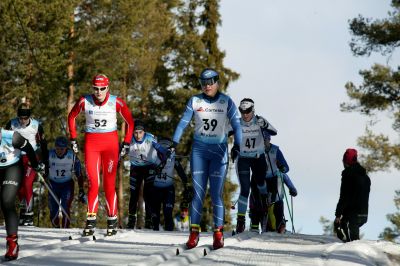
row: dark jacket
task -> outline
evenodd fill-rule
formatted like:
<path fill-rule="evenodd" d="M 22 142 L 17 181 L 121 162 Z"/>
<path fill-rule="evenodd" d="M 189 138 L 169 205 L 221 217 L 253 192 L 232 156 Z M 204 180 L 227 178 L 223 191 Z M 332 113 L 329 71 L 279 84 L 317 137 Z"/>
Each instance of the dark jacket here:
<path fill-rule="evenodd" d="M 368 214 L 368 206 L 370 187 L 371 183 L 370 179 L 366 173 L 366 170 L 358 162 L 354 164 L 345 168 L 342 172 L 342 176 L 339 201 L 338 201 L 335 214 L 336 217 L 340 217 L 342 215 L 345 217 L 356 216 L 360 215 L 367 216 Z"/>

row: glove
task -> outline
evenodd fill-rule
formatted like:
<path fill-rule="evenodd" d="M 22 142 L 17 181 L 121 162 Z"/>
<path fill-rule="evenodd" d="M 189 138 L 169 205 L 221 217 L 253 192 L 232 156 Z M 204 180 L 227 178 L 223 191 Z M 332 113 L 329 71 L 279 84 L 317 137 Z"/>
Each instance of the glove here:
<path fill-rule="evenodd" d="M 237 157 L 238 156 L 240 152 L 240 148 L 239 145 L 235 144 L 234 145 L 231 150 L 231 158 L 233 163 Z"/>
<path fill-rule="evenodd" d="M 262 128 L 264 128 L 268 126 L 268 123 L 266 119 L 261 116 L 257 116 L 257 125 L 261 127 Z"/>
<path fill-rule="evenodd" d="M 46 168 L 44 163 L 39 163 L 34 169 L 36 172 L 43 176 L 45 175 L 45 168 Z"/>
<path fill-rule="evenodd" d="M 123 142 L 121 146 L 120 153 L 120 158 L 123 158 L 125 155 L 129 153 L 129 147 L 130 147 L 129 143 Z"/>
<path fill-rule="evenodd" d="M 72 139 L 71 141 L 71 145 L 72 149 L 75 154 L 78 154 L 79 150 L 78 145 L 75 139 Z"/>
<path fill-rule="evenodd" d="M 167 159 L 170 159 L 175 152 L 175 149 L 176 148 L 172 147 L 167 150 L 166 155 Z"/>
<path fill-rule="evenodd" d="M 84 192 L 83 188 L 80 188 L 79 191 L 78 198 L 81 203 L 85 203 L 86 205 L 87 201 L 87 197 Z"/>
<path fill-rule="evenodd" d="M 298 196 L 297 195 L 297 190 L 295 189 L 291 189 L 290 191 L 289 189 L 289 194 L 294 197 Z"/>

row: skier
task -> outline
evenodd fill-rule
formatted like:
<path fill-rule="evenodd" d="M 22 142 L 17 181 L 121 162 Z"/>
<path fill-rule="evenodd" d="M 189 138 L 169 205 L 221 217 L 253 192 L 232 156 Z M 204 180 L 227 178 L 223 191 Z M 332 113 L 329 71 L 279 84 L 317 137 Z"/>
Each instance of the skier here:
<path fill-rule="evenodd" d="M 365 168 L 360 165 L 357 159 L 357 150 L 351 148 L 346 150 L 343 156 L 343 161 L 344 169 L 342 172 L 342 177 L 340 191 L 340 197 L 336 208 L 334 225 L 337 231 L 337 235 L 342 241 L 347 242 L 360 239 L 359 234 L 359 228 L 367 222 L 368 214 L 368 205 L 371 182 L 366 172 Z M 342 230 L 338 230 L 339 227 Z"/>
<path fill-rule="evenodd" d="M 131 229 L 135 228 L 137 218 L 136 217 L 139 192 L 144 181 L 143 195 L 145 204 L 145 228 L 150 230 L 152 226 L 151 221 L 152 210 L 151 212 L 151 197 L 155 195 L 152 193 L 154 177 L 153 174 L 153 170 L 160 171 L 165 163 L 168 151 L 158 144 L 156 138 L 150 133 L 145 131 L 145 124 L 140 120 L 136 120 L 132 140 L 129 149 L 129 157 L 131 166 L 130 169 L 130 191 L 129 212 L 127 228 Z M 159 157 L 161 158 L 161 162 L 158 161 Z"/>
<path fill-rule="evenodd" d="M 191 161 L 191 172 L 193 180 L 194 194 L 191 206 L 190 217 L 191 222 L 189 239 L 186 244 L 188 249 L 194 248 L 198 244 L 200 227 L 200 222 L 208 180 L 210 180 L 210 193 L 213 206 L 214 227 L 213 246 L 215 250 L 224 246 L 223 234 L 224 216 L 224 207 L 222 195 L 228 162 L 228 147 L 227 149 L 228 126 L 230 122 L 234 132 L 234 145 L 231 151 L 232 156 L 236 156 L 240 151 L 240 147 L 242 136 L 237 108 L 231 98 L 223 93 L 219 92 L 219 74 L 214 69 L 206 68 L 201 72 L 199 80 L 203 93 L 192 96 L 187 103 L 185 111 L 175 131 L 173 138 L 174 146 L 178 144 L 185 129 L 193 117 L 195 121 L 193 142 L 190 163 Z"/>
<path fill-rule="evenodd" d="M 60 201 L 62 206 L 70 217 L 70 209 L 74 194 L 74 173 L 78 181 L 79 191 L 78 199 L 83 203 L 87 203 L 87 199 L 83 187 L 84 182 L 79 158 L 74 154 L 72 150 L 68 149 L 68 139 L 62 136 L 58 136 L 55 141 L 55 148 L 49 151 L 49 172 L 48 176 L 50 187 L 56 196 Z M 55 200 L 50 194 L 50 191 L 48 197 L 49 200 L 50 220 L 54 228 L 60 228 L 58 227 L 69 228 L 70 222 L 67 217 L 63 215 L 62 221 L 59 221 L 59 206 Z"/>
<path fill-rule="evenodd" d="M 7 242 L 5 258 L 7 260 L 13 260 L 17 259 L 19 250 L 18 239 L 18 219 L 15 204 L 16 195 L 19 188 L 24 177 L 24 168 L 21 156 L 21 151 L 25 152 L 27 158 L 28 158 L 32 168 L 37 172 L 44 175 L 45 167 L 44 163 L 38 163 L 35 152 L 28 140 L 24 138 L 21 134 L 16 131 L 6 130 L 2 128 L 0 130 L 0 171 L 1 193 L 1 207 L 4 217 L 7 236 L 6 238 Z"/>
<path fill-rule="evenodd" d="M 175 228 L 178 231 L 189 231 L 189 211 L 187 207 L 182 206 L 182 203 L 180 207 L 180 212 L 176 215 L 174 220 Z"/>
<path fill-rule="evenodd" d="M 84 150 L 85 158 L 85 163 L 88 181 L 88 198 L 87 219 L 85 228 L 83 232 L 84 235 L 92 235 L 96 226 L 96 216 L 98 209 L 98 193 L 100 178 L 100 172 L 103 172 L 103 188 L 105 193 L 107 210 L 107 235 L 116 234 L 117 222 L 117 198 L 115 188 L 116 173 L 119 157 L 123 157 L 128 152 L 134 126 L 134 122 L 130 111 L 126 103 L 118 97 L 110 94 L 109 89 L 109 80 L 104 74 L 99 74 L 94 77 L 92 81 L 93 94 L 81 96 L 68 115 L 68 123 L 72 149 L 76 155 L 79 150 L 77 140 L 76 123 L 75 121 L 80 112 L 84 112 L 86 117 Z M 126 133 L 119 152 L 117 125 L 117 113 L 120 114 L 126 123 Z"/>
<path fill-rule="evenodd" d="M 152 218 L 153 230 L 158 231 L 160 222 L 160 213 L 161 203 L 163 206 L 163 210 L 165 227 L 163 228 L 167 231 L 173 231 L 174 227 L 173 214 L 173 210 L 175 202 L 174 170 L 176 170 L 182 182 L 184 190 L 183 194 L 186 195 L 187 194 L 188 186 L 187 185 L 188 179 L 180 162 L 180 160 L 175 158 L 175 153 L 172 153 L 170 157 L 167 160 L 161 172 L 156 174 L 154 180 L 154 184 L 152 202 Z M 172 140 L 167 138 L 162 138 L 157 142 L 167 150 L 171 149 L 173 145 Z"/>
<path fill-rule="evenodd" d="M 240 122 L 242 131 L 242 140 L 237 162 L 236 169 L 240 184 L 240 195 L 238 201 L 238 209 L 236 230 L 237 234 L 243 232 L 245 228 L 245 217 L 247 209 L 247 204 L 250 191 L 250 170 L 260 192 L 264 204 L 266 204 L 267 193 L 265 181 L 265 175 L 267 168 L 266 158 L 264 152 L 265 151 L 263 134 L 277 135 L 276 129 L 264 118 L 255 114 L 254 105 L 254 101 L 249 98 L 245 98 L 240 101 L 239 109 L 241 116 Z"/>
<path fill-rule="evenodd" d="M 252 183 L 252 188 L 250 208 L 251 228 L 252 231 L 259 231 L 259 224 L 261 223 L 265 230 L 276 231 L 280 233 L 284 233 L 286 226 L 286 222 L 284 218 L 284 209 L 283 198 L 284 200 L 283 182 L 289 189 L 289 193 L 292 197 L 297 195 L 297 191 L 289 177 L 286 173 L 289 171 L 289 167 L 281 151 L 278 146 L 271 143 L 270 140 L 271 138 L 269 134 L 264 134 L 265 151 L 267 167 L 266 176 L 265 174 L 268 194 L 267 201 L 267 205 L 264 205 L 261 201 L 260 195 L 256 185 Z M 263 217 L 268 217 L 271 223 L 263 225 L 264 223 L 269 221 L 262 221 Z"/>
<path fill-rule="evenodd" d="M 47 142 L 45 138 L 43 129 L 39 121 L 31 117 L 31 110 L 29 104 L 23 103 L 19 105 L 17 112 L 17 117 L 10 120 L 6 125 L 5 129 L 17 131 L 25 138 L 29 141 L 36 153 L 36 155 L 44 161 L 45 165 L 47 165 L 48 150 L 47 149 Z M 19 225 L 29 226 L 33 226 L 33 183 L 37 174 L 29 164 L 29 160 L 23 151 L 22 153 L 22 160 L 24 167 L 24 176 L 18 195 L 19 199 L 24 206 L 20 210 L 20 218 Z"/>

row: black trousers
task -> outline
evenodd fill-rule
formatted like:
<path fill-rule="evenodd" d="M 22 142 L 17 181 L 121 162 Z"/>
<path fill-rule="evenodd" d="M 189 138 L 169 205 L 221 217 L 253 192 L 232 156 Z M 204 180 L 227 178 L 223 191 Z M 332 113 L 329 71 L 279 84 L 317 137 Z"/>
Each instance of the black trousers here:
<path fill-rule="evenodd" d="M 130 173 L 130 190 L 129 213 L 131 215 L 136 215 L 137 210 L 138 198 L 140 189 L 143 181 L 144 181 L 144 186 L 143 195 L 145 206 L 145 220 L 151 220 L 151 201 L 152 193 L 154 178 L 150 172 L 154 168 L 150 166 L 145 166 L 135 167 L 131 166 Z"/>
<path fill-rule="evenodd" d="M 168 187 L 153 187 L 152 208 L 152 222 L 154 230 L 159 230 L 160 218 L 161 205 L 163 206 L 163 210 L 165 227 L 164 229 L 167 231 L 173 231 L 174 227 L 173 214 L 173 210 L 175 202 L 175 188 L 173 185 Z"/>
<path fill-rule="evenodd" d="M 16 163 L 5 167 L 6 168 L 0 168 L 0 178 L 1 186 L 0 184 L 1 204 L 1 208 L 5 219 L 6 229 L 7 235 L 17 234 L 18 228 L 18 217 L 15 204 L 16 197 L 18 190 L 22 183 L 24 170 L 22 160 L 21 160 Z"/>
<path fill-rule="evenodd" d="M 341 222 L 341 226 L 346 237 L 346 239 L 342 239 L 343 241 L 348 242 L 361 239 L 360 238 L 359 233 L 359 228 L 367 222 L 367 215 L 365 214 L 357 214 L 353 215 L 347 216 L 342 217 Z"/>

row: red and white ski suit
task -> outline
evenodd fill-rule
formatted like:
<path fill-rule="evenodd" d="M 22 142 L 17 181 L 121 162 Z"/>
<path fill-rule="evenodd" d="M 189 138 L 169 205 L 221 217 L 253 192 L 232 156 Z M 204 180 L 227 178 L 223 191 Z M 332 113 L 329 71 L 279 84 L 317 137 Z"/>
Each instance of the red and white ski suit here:
<path fill-rule="evenodd" d="M 133 134 L 134 122 L 130 111 L 126 103 L 118 97 L 108 94 L 103 102 L 99 102 L 94 95 L 86 95 L 81 97 L 76 103 L 69 114 L 68 119 L 70 138 L 74 140 L 77 136 L 75 121 L 80 112 L 84 112 L 86 120 L 85 127 L 85 142 L 84 147 L 85 163 L 88 181 L 88 215 L 96 214 L 98 210 L 98 192 L 100 180 L 100 171 L 103 175 L 103 189 L 105 193 L 107 208 L 107 213 L 109 217 L 115 217 L 117 214 L 117 200 L 115 187 L 116 173 L 118 165 L 119 153 L 119 149 L 117 127 L 117 112 L 121 115 L 126 123 L 126 133 L 124 137 L 124 142 L 130 143 Z"/>

